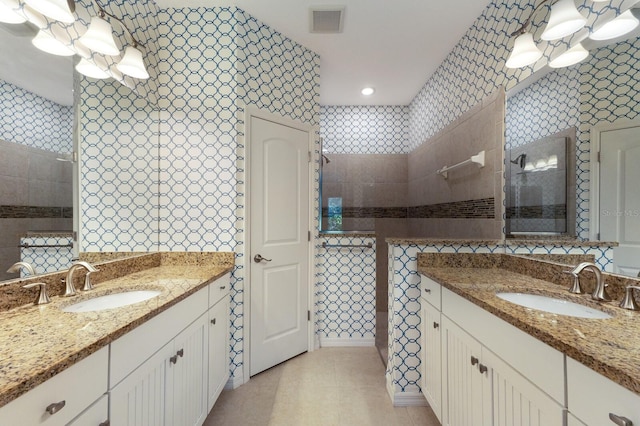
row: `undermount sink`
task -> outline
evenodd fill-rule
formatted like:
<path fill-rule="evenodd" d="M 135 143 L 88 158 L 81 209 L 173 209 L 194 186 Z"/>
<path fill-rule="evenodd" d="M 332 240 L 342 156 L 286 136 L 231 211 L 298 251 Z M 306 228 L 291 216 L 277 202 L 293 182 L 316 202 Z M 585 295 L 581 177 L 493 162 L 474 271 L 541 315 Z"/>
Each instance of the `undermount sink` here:
<path fill-rule="evenodd" d="M 531 294 L 515 293 L 496 293 L 497 297 L 512 303 L 525 307 L 555 314 L 582 318 L 595 319 L 605 319 L 612 318 L 612 316 L 602 311 L 569 301 L 552 297 Z"/>
<path fill-rule="evenodd" d="M 148 300 L 161 294 L 161 291 L 153 290 L 139 290 L 137 291 L 129 291 L 101 296 L 81 301 L 63 308 L 61 309 L 65 312 L 77 313 L 98 311 L 117 308 L 142 302 Z"/>

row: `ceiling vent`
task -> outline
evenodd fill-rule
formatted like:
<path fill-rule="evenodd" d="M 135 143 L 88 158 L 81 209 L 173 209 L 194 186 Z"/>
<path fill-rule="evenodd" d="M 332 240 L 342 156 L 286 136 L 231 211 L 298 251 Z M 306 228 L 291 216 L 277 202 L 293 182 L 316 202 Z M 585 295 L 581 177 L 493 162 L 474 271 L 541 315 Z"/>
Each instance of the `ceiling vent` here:
<path fill-rule="evenodd" d="M 322 6 L 318 7 L 310 7 L 310 33 L 323 33 L 327 34 L 334 33 L 341 33 L 343 29 L 344 12 L 345 8 L 344 6 L 336 6 L 332 7 L 326 6 Z"/>

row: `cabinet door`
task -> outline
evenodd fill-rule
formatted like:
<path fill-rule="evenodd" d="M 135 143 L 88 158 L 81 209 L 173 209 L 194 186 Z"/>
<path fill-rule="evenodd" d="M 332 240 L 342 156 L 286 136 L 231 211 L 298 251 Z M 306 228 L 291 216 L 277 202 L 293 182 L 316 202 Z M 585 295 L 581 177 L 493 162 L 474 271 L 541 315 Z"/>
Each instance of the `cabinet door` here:
<path fill-rule="evenodd" d="M 424 395 L 432 409 L 440 421 L 442 421 L 442 376 L 441 353 L 441 323 L 440 312 L 428 303 L 421 299 L 422 342 L 421 343 L 422 354 L 421 359 L 421 387 Z"/>
<path fill-rule="evenodd" d="M 169 357 L 174 354 L 173 342 L 169 342 L 135 370 L 110 391 L 110 421 L 112 425 L 125 426 L 152 426 L 165 424 L 165 400 L 166 374 Z"/>
<path fill-rule="evenodd" d="M 446 378 L 443 382 L 443 400 L 447 402 L 443 407 L 443 425 L 458 426 L 491 425 L 491 378 L 490 371 L 482 373 L 479 370 L 482 348 L 480 343 L 443 315 L 442 320 L 442 349 L 443 373 Z"/>
<path fill-rule="evenodd" d="M 228 379 L 229 374 L 229 298 L 227 295 L 209 310 L 209 356 L 208 393 L 208 411 L 211 410 Z"/>
<path fill-rule="evenodd" d="M 207 314 L 200 317 L 174 339 L 174 354 L 169 357 L 167 384 L 167 424 L 174 426 L 184 426 L 201 425 L 205 420 L 207 413 L 207 380 L 206 353 L 208 349 L 207 339 L 208 339 Z"/>
<path fill-rule="evenodd" d="M 514 425 L 521 426 L 563 426 L 563 407 L 546 394 L 489 350 L 483 347 L 482 363 L 488 366 L 492 378 L 493 426 L 510 426 Z"/>

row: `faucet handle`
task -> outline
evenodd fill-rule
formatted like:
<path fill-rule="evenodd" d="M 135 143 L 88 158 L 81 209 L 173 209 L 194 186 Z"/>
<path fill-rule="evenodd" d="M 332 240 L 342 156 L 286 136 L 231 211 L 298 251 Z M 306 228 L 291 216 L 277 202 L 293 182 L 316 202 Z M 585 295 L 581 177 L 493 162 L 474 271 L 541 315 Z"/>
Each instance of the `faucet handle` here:
<path fill-rule="evenodd" d="M 87 271 L 85 278 L 84 284 L 83 291 L 88 291 L 93 289 L 93 286 L 91 282 L 90 275 L 94 272 L 99 272 L 99 270 L 94 270 L 92 271 Z"/>
<path fill-rule="evenodd" d="M 621 302 L 619 306 L 625 309 L 637 311 L 640 310 L 640 308 L 636 302 L 633 293 L 633 289 L 640 290 L 640 286 L 627 286 L 625 295 Z"/>
<path fill-rule="evenodd" d="M 573 279 L 573 282 L 569 290 L 570 293 L 579 294 L 583 294 L 584 292 L 582 288 L 580 283 L 578 274 L 573 271 L 563 271 L 563 273 L 571 275 Z"/>
<path fill-rule="evenodd" d="M 39 294 L 37 299 L 34 303 L 34 305 L 38 305 L 50 303 L 50 299 L 48 295 L 46 287 L 46 283 L 42 282 L 37 282 L 35 283 L 27 284 L 22 287 L 25 288 L 30 288 L 34 287 L 39 286 Z"/>

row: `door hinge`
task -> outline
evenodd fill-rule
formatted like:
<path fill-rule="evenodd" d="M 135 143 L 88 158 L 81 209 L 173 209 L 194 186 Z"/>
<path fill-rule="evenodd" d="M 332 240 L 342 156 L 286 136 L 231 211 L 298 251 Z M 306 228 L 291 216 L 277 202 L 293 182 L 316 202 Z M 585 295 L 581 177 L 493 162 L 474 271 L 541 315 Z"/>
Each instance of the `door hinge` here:
<path fill-rule="evenodd" d="M 598 151 L 597 156 L 597 162 L 601 162 L 601 153 L 602 152 Z"/>
<path fill-rule="evenodd" d="M 308 231 L 308 240 L 310 243 L 311 239 L 311 231 Z"/>
<path fill-rule="evenodd" d="M 600 240 L 600 235 L 599 231 L 596 235 L 596 239 L 599 240 Z"/>
<path fill-rule="evenodd" d="M 307 314 L 308 321 L 311 321 L 311 313 L 309 309 L 307 312 L 308 316 Z"/>
<path fill-rule="evenodd" d="M 312 159 L 312 155 L 311 151 L 308 151 L 308 162 L 311 163 Z"/>

